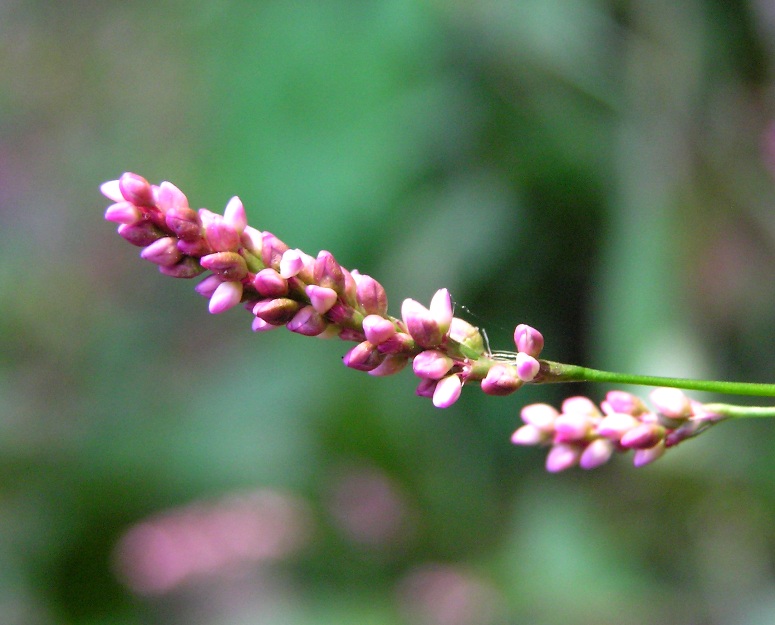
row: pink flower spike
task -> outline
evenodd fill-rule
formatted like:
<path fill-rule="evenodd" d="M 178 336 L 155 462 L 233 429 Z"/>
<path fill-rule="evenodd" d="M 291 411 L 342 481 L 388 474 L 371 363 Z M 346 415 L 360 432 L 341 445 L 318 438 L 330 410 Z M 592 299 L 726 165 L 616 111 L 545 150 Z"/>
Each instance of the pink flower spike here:
<path fill-rule="evenodd" d="M 133 203 L 122 201 L 109 206 L 106 210 L 104 217 L 107 221 L 122 224 L 135 224 L 143 219 L 143 214 Z"/>
<path fill-rule="evenodd" d="M 164 181 L 159 185 L 156 197 L 157 205 L 160 210 L 165 213 L 172 209 L 186 209 L 190 208 L 187 198 L 180 189 L 170 182 Z"/>
<path fill-rule="evenodd" d="M 174 237 L 164 237 L 155 241 L 143 249 L 140 255 L 143 259 L 147 260 L 161 266 L 171 266 L 176 264 L 181 260 L 182 256 L 176 245 L 177 241 Z"/>
<path fill-rule="evenodd" d="M 338 297 L 337 292 L 330 288 L 313 285 L 306 285 L 305 292 L 309 298 L 312 305 L 317 312 L 322 315 L 328 312 L 337 301 Z"/>
<path fill-rule="evenodd" d="M 537 358 L 544 347 L 544 339 L 541 333 L 534 328 L 525 324 L 519 324 L 516 328 L 514 334 L 514 340 L 518 352 Z"/>
<path fill-rule="evenodd" d="M 637 469 L 653 462 L 660 458 L 665 453 L 666 449 L 664 445 L 661 443 L 649 449 L 639 449 L 634 452 L 633 460 L 633 464 Z"/>
<path fill-rule="evenodd" d="M 578 445 L 564 444 L 560 443 L 552 446 L 546 458 L 546 467 L 547 471 L 554 473 L 560 472 L 568 469 L 578 464 L 582 451 Z"/>
<path fill-rule="evenodd" d="M 439 380 L 435 387 L 432 399 L 433 404 L 438 408 L 445 408 L 449 407 L 457 401 L 460 396 L 462 389 L 462 383 L 459 376 L 453 374 Z"/>
<path fill-rule="evenodd" d="M 519 352 L 516 357 L 516 368 L 517 374 L 522 381 L 529 382 L 533 380 L 540 370 L 540 363 L 534 357 L 523 352 Z"/>
<path fill-rule="evenodd" d="M 429 309 L 430 313 L 436 322 L 442 335 L 446 335 L 448 333 L 453 316 L 453 310 L 451 296 L 448 289 L 444 288 L 437 291 L 432 298 Z"/>
<path fill-rule="evenodd" d="M 549 442 L 550 438 L 547 433 L 532 425 L 526 424 L 517 429 L 513 434 L 511 438 L 511 442 L 517 445 L 528 446 L 541 445 Z"/>
<path fill-rule="evenodd" d="M 206 298 L 210 298 L 218 287 L 223 281 L 218 275 L 210 275 L 201 281 L 194 289 L 198 293 Z"/>
<path fill-rule="evenodd" d="M 481 389 L 487 394 L 497 396 L 504 396 L 512 393 L 519 389 L 524 383 L 518 376 L 514 366 L 498 363 L 491 366 L 486 376 L 481 382 Z"/>
<path fill-rule="evenodd" d="M 371 314 L 365 317 L 362 324 L 367 340 L 376 345 L 379 345 L 391 337 L 397 332 L 393 322 L 379 315 Z"/>
<path fill-rule="evenodd" d="M 589 444 L 583 451 L 579 460 L 579 466 L 583 469 L 587 470 L 599 467 L 607 462 L 611 457 L 615 449 L 614 445 L 610 440 L 602 439 L 596 439 Z"/>
<path fill-rule="evenodd" d="M 452 367 L 454 363 L 452 359 L 441 352 L 434 350 L 426 350 L 415 356 L 413 363 L 413 369 L 415 374 L 419 377 L 437 380 L 443 378 Z"/>
<path fill-rule="evenodd" d="M 209 303 L 209 311 L 213 314 L 219 314 L 239 304 L 242 297 L 243 290 L 243 286 L 241 282 L 230 282 L 222 282 L 214 291 Z"/>
<path fill-rule="evenodd" d="M 560 413 L 551 405 L 544 403 L 537 403 L 523 407 L 520 415 L 523 423 L 530 424 L 547 433 L 553 433 L 554 429 L 554 423 Z"/>
<path fill-rule="evenodd" d="M 127 172 L 122 175 L 119 180 L 119 188 L 124 199 L 138 206 L 150 208 L 155 206 L 155 200 L 153 191 L 148 181 L 139 175 Z"/>
<path fill-rule="evenodd" d="M 224 210 L 224 219 L 225 223 L 235 230 L 239 234 L 241 235 L 247 225 L 247 216 L 242 202 L 237 196 L 233 196 L 228 202 Z"/>
<path fill-rule="evenodd" d="M 279 274 L 282 278 L 287 279 L 296 276 L 304 266 L 304 262 L 301 251 L 297 249 L 288 249 L 282 253 L 279 266 Z"/>
<path fill-rule="evenodd" d="M 412 337 L 420 346 L 429 348 L 438 346 L 442 341 L 443 335 L 436 321 L 428 309 L 413 299 L 405 299 L 402 305 L 402 318 L 407 328 L 408 332 Z"/>
<path fill-rule="evenodd" d="M 104 183 L 100 186 L 100 192 L 107 198 L 114 202 L 121 202 L 125 201 L 120 189 L 119 180 L 112 180 Z"/>

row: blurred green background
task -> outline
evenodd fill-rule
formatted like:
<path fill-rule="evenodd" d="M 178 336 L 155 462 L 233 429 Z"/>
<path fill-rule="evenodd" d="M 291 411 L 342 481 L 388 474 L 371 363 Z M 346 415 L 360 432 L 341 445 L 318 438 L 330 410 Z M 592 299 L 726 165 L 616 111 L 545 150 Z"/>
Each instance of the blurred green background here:
<path fill-rule="evenodd" d="M 590 473 L 545 474 L 543 452 L 509 445 L 521 406 L 583 392 L 600 401 L 607 387 L 534 387 L 500 400 L 467 388 L 458 404 L 442 412 L 415 395 L 412 372 L 378 380 L 340 366 L 347 344 L 303 338 L 283 331 L 254 336 L 244 310 L 212 317 L 191 283 L 163 277 L 103 221 L 98 185 L 127 171 L 178 184 L 194 205 L 220 211 L 233 194 L 243 198 L 251 224 L 311 253 L 328 248 L 343 265 L 371 274 L 386 286 L 396 316 L 405 296 L 427 302 L 437 288 L 450 287 L 463 317 L 487 329 L 494 348 L 509 349 L 514 325 L 524 321 L 544 331 L 548 359 L 629 372 L 772 382 L 775 368 L 775 156 L 773 72 L 775 65 L 775 4 L 767 0 L 380 0 L 161 2 L 27 2 L 0 3 L 0 417 L 0 620 L 10 625 L 91 624 L 453 625 L 768 624 L 775 622 L 775 422 L 725 424 L 639 471 L 624 457 Z"/>

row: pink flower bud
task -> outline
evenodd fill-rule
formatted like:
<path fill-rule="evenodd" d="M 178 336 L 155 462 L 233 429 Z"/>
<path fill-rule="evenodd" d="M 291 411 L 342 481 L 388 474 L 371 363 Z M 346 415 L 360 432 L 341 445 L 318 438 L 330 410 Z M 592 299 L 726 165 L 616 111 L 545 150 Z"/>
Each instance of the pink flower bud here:
<path fill-rule="evenodd" d="M 145 247 L 165 235 L 159 228 L 149 221 L 142 221 L 135 224 L 123 224 L 119 225 L 117 231 L 119 235 L 131 244 L 140 247 Z"/>
<path fill-rule="evenodd" d="M 370 276 L 358 274 L 352 274 L 356 284 L 356 300 L 364 313 L 384 316 L 387 312 L 388 305 L 386 292 L 383 286 L 376 280 Z"/>
<path fill-rule="evenodd" d="M 338 299 L 337 292 L 330 288 L 316 285 L 306 285 L 305 292 L 315 310 L 322 315 L 327 313 L 334 305 Z"/>
<path fill-rule="evenodd" d="M 182 256 L 176 245 L 177 241 L 174 237 L 163 237 L 155 241 L 143 249 L 140 255 L 143 259 L 147 260 L 161 266 L 171 266 L 176 264 L 181 260 Z"/>
<path fill-rule="evenodd" d="M 443 341 L 443 335 L 435 319 L 428 310 L 418 302 L 412 299 L 405 299 L 402 305 L 402 319 L 407 328 L 408 332 L 417 343 L 419 345 L 423 347 L 436 347 Z"/>
<path fill-rule="evenodd" d="M 100 192 L 106 197 L 112 201 L 117 203 L 126 201 L 120 189 L 119 180 L 112 180 L 104 183 L 100 186 Z"/>
<path fill-rule="evenodd" d="M 419 377 L 439 380 L 447 374 L 454 364 L 453 360 L 441 352 L 434 350 L 426 350 L 414 357 L 413 364 L 413 372 Z"/>
<path fill-rule="evenodd" d="M 385 376 L 392 375 L 399 372 L 408 364 L 409 360 L 406 356 L 398 354 L 392 354 L 394 355 L 389 355 L 374 369 L 367 371 L 369 375 L 380 377 Z"/>
<path fill-rule="evenodd" d="M 591 432 L 593 425 L 590 418 L 586 415 L 578 413 L 563 413 L 556 418 L 554 422 L 555 435 L 554 440 L 561 443 L 572 442 L 581 442 L 585 441 Z"/>
<path fill-rule="evenodd" d="M 511 443 L 524 446 L 529 446 L 542 445 L 548 443 L 551 439 L 547 433 L 532 425 L 528 424 L 522 426 L 515 431 L 511 438 Z"/>
<path fill-rule="evenodd" d="M 445 408 L 449 407 L 457 401 L 460 396 L 462 389 L 462 383 L 459 376 L 453 374 L 443 378 L 437 382 L 433 394 L 432 401 L 435 407 L 440 408 Z"/>
<path fill-rule="evenodd" d="M 520 415 L 523 422 L 532 425 L 545 432 L 554 434 L 554 423 L 560 413 L 552 406 L 544 403 L 537 403 L 523 407 Z"/>
<path fill-rule="evenodd" d="M 247 225 L 247 216 L 242 202 L 236 195 L 230 199 L 225 208 L 224 213 L 224 222 L 236 232 L 241 235 Z"/>
<path fill-rule="evenodd" d="M 427 378 L 423 378 L 418 385 L 416 389 L 415 394 L 420 397 L 432 398 L 436 387 L 438 382 Z"/>
<path fill-rule="evenodd" d="M 671 419 L 681 420 L 689 418 L 692 414 L 692 407 L 691 402 L 687 396 L 679 389 L 671 388 L 657 388 L 652 391 L 649 396 L 651 402 L 660 414 Z"/>
<path fill-rule="evenodd" d="M 629 414 L 621 413 L 611 413 L 604 417 L 596 426 L 596 433 L 601 436 L 616 442 L 620 441 L 624 434 L 640 425 L 640 421 Z"/>
<path fill-rule="evenodd" d="M 638 416 L 648 411 L 644 403 L 636 396 L 630 393 L 623 391 L 615 390 L 607 393 L 606 399 L 602 404 L 602 408 L 606 414 L 613 413 L 622 413 L 634 416 Z"/>
<path fill-rule="evenodd" d="M 209 299 L 212 296 L 216 289 L 223 281 L 218 275 L 210 275 L 200 282 L 194 289 L 197 293 Z"/>
<path fill-rule="evenodd" d="M 477 353 L 484 353 L 484 341 L 479 329 L 467 322 L 454 316 L 451 321 L 448 336 L 451 339 L 467 347 Z"/>
<path fill-rule="evenodd" d="M 234 252 L 217 252 L 205 256 L 200 259 L 201 265 L 207 269 L 219 275 L 226 281 L 239 281 L 246 277 L 248 273 L 247 265 L 243 257 Z"/>
<path fill-rule="evenodd" d="M 177 246 L 181 253 L 187 256 L 191 256 L 195 258 L 200 258 L 212 253 L 214 253 L 205 238 L 197 238 L 196 240 L 190 241 L 179 239 L 177 242 Z"/>
<path fill-rule="evenodd" d="M 579 466 L 586 470 L 596 468 L 608 462 L 614 451 L 615 447 L 612 441 L 605 439 L 596 439 L 584 448 L 579 460 Z"/>
<path fill-rule="evenodd" d="M 553 473 L 564 471 L 577 465 L 581 457 L 582 449 L 578 445 L 566 444 L 561 443 L 552 446 L 546 458 L 546 470 Z"/>
<path fill-rule="evenodd" d="M 516 328 L 514 334 L 514 340 L 518 352 L 537 358 L 542 350 L 544 345 L 544 339 L 541 333 L 537 330 L 525 324 L 519 324 Z"/>
<path fill-rule="evenodd" d="M 163 274 L 172 277 L 185 279 L 189 279 L 200 275 L 204 270 L 196 260 L 190 257 L 184 257 L 181 261 L 174 265 L 170 266 L 159 266 L 159 271 Z"/>
<path fill-rule="evenodd" d="M 562 413 L 573 413 L 595 417 L 601 416 L 597 406 L 588 398 L 581 396 L 574 396 L 564 400 L 562 404 Z"/>
<path fill-rule="evenodd" d="M 314 264 L 313 273 L 315 283 L 320 286 L 332 289 L 338 294 L 344 294 L 345 281 L 343 272 L 341 267 L 330 252 L 324 250 L 319 252 L 318 256 Z"/>
<path fill-rule="evenodd" d="M 260 258 L 261 254 L 263 233 L 250 226 L 246 226 L 241 235 L 240 239 L 242 246 L 258 257 Z"/>
<path fill-rule="evenodd" d="M 190 208 L 181 206 L 172 206 L 165 212 L 165 221 L 168 228 L 180 239 L 191 242 L 199 240 L 203 237 L 203 230 L 201 221 L 198 214 Z"/>
<path fill-rule="evenodd" d="M 209 303 L 209 311 L 213 314 L 219 314 L 237 305 L 241 300 L 243 291 L 243 287 L 242 283 L 229 281 L 230 282 L 222 282 L 214 291 Z"/>
<path fill-rule="evenodd" d="M 644 466 L 653 462 L 660 458 L 665 452 L 665 446 L 662 444 L 658 444 L 651 448 L 645 449 L 637 449 L 634 454 L 633 459 L 633 465 L 637 468 Z"/>
<path fill-rule="evenodd" d="M 301 251 L 297 249 L 289 249 L 282 253 L 279 265 L 279 274 L 282 278 L 287 279 L 295 276 L 304 268 L 304 259 Z"/>
<path fill-rule="evenodd" d="M 256 303 L 253 309 L 253 314 L 267 322 L 273 325 L 285 325 L 292 319 L 301 306 L 298 302 L 288 298 L 277 298 L 273 299 L 266 299 Z"/>
<path fill-rule="evenodd" d="M 170 182 L 164 181 L 159 186 L 156 195 L 156 204 L 161 211 L 166 214 L 173 209 L 189 209 L 189 204 L 187 198 L 180 189 Z"/>
<path fill-rule="evenodd" d="M 415 341 L 408 334 L 401 332 L 397 332 L 378 345 L 379 352 L 387 354 L 404 353 L 412 351 L 416 346 Z"/>
<path fill-rule="evenodd" d="M 396 329 L 393 322 L 377 314 L 370 314 L 365 317 L 362 324 L 366 339 L 377 346 L 396 334 Z"/>
<path fill-rule="evenodd" d="M 121 201 L 112 205 L 107 208 L 104 217 L 107 220 L 115 223 L 131 225 L 143 220 L 143 213 L 133 204 L 126 201 Z"/>
<path fill-rule="evenodd" d="M 369 371 L 377 367 L 382 362 L 382 357 L 376 350 L 374 345 L 367 341 L 363 341 L 348 351 L 343 358 L 343 362 L 347 367 L 362 371 Z"/>
<path fill-rule="evenodd" d="M 518 376 L 515 368 L 509 365 L 502 363 L 498 363 L 491 366 L 485 377 L 481 382 L 481 389 L 487 394 L 497 396 L 504 396 L 512 393 L 521 387 L 523 383 Z"/>
<path fill-rule="evenodd" d="M 516 368 L 517 374 L 522 381 L 529 382 L 535 378 L 540 369 L 540 363 L 534 357 L 523 352 L 519 352 L 516 357 Z"/>
<path fill-rule="evenodd" d="M 259 317 L 254 317 L 251 328 L 255 332 L 262 332 L 275 329 L 282 326 L 273 325 L 268 323 Z"/>
<path fill-rule="evenodd" d="M 265 231 L 262 236 L 261 251 L 261 260 L 265 267 L 271 267 L 278 269 L 280 265 L 281 259 L 285 251 L 289 249 L 288 246 L 271 233 Z M 281 275 L 284 275 L 281 270 Z"/>
<path fill-rule="evenodd" d="M 664 427 L 653 423 L 642 423 L 624 434 L 620 440 L 620 444 L 624 447 L 634 449 L 647 449 L 653 447 L 659 443 L 664 439 L 666 431 Z"/>
<path fill-rule="evenodd" d="M 265 268 L 257 273 L 253 281 L 254 286 L 260 295 L 270 298 L 284 296 L 288 294 L 289 290 L 288 282 L 273 268 Z"/>
<path fill-rule="evenodd" d="M 234 227 L 227 223 L 223 217 L 206 209 L 200 209 L 199 214 L 205 233 L 205 237 L 212 248 L 215 252 L 232 251 L 236 252 L 240 246 L 240 234 Z"/>
<path fill-rule="evenodd" d="M 453 310 L 451 298 L 449 291 L 445 288 L 437 291 L 432 298 L 429 309 L 430 314 L 434 319 L 442 335 L 446 335 L 448 333 L 453 316 Z"/>
<path fill-rule="evenodd" d="M 320 334 L 327 328 L 328 324 L 324 318 L 311 306 L 303 306 L 286 325 L 287 329 L 296 333 L 307 336 L 316 336 Z"/>
<path fill-rule="evenodd" d="M 136 174 L 127 172 L 122 175 L 119 180 L 119 188 L 124 199 L 138 206 L 150 208 L 155 206 L 155 198 L 151 186 L 146 179 Z"/>

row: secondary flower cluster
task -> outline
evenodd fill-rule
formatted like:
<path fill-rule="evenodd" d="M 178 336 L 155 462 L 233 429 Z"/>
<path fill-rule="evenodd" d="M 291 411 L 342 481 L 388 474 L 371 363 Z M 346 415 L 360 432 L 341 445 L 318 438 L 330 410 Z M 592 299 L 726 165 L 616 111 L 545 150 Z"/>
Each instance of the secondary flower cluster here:
<path fill-rule="evenodd" d="M 607 462 L 615 452 L 634 450 L 633 464 L 638 468 L 659 459 L 668 448 L 696 435 L 725 418 L 706 410 L 702 404 L 686 397 L 682 391 L 672 388 L 658 388 L 651 392 L 650 399 L 654 407 L 652 412 L 638 397 L 623 391 L 610 391 L 599 408 L 588 398 L 580 396 L 568 398 L 563 403 L 560 411 L 547 404 L 533 404 L 522 408 L 521 417 L 525 424 L 514 432 L 511 442 L 521 445 L 538 445 L 550 447 L 546 460 L 546 469 L 551 472 L 559 472 L 577 465 L 585 469 L 595 468 Z"/>
<path fill-rule="evenodd" d="M 179 278 L 192 278 L 206 271 L 211 272 L 195 289 L 209 300 L 209 311 L 216 314 L 241 304 L 253 314 L 253 331 L 262 331 L 284 326 L 290 331 L 307 336 L 337 337 L 358 343 L 343 356 L 344 365 L 377 376 L 394 374 L 411 362 L 415 374 L 421 378 L 416 394 L 431 398 L 436 407 L 448 407 L 457 400 L 465 383 L 479 382 L 484 393 L 506 396 L 536 377 L 541 366 L 537 358 L 545 342 L 538 331 L 521 323 L 513 333 L 517 352 L 491 355 L 478 328 L 453 315 L 451 296 L 445 288 L 436 292 L 428 308 L 411 298 L 403 301 L 400 320 L 388 315 L 386 290 L 373 277 L 343 268 L 330 252 L 322 251 L 315 257 L 291 248 L 269 232 L 262 232 L 248 225 L 244 206 L 237 196 L 229 200 L 222 216 L 206 209 L 192 210 L 185 195 L 169 181 L 155 186 L 136 174 L 124 173 L 120 179 L 104 183 L 100 191 L 114 203 L 106 209 L 105 219 L 119 224 L 117 233 L 130 243 L 142 248 L 141 257 L 157 265 L 163 274 Z"/>

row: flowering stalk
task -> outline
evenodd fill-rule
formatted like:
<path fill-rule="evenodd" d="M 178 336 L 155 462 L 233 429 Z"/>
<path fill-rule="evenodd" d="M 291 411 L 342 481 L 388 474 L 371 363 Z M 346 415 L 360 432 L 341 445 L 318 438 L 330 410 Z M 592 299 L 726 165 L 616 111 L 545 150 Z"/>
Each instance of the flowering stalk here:
<path fill-rule="evenodd" d="M 775 396 L 775 385 L 704 381 L 618 374 L 538 359 L 545 342 L 540 332 L 524 323 L 517 326 L 513 335 L 517 352 L 491 352 L 478 328 L 455 316 L 448 290 L 438 290 L 427 307 L 411 298 L 403 301 L 400 318 L 389 316 L 386 291 L 373 277 L 342 267 L 330 252 L 322 251 L 315 257 L 290 247 L 270 233 L 249 226 L 243 204 L 236 196 L 229 201 L 222 216 L 206 209 L 192 210 L 185 195 L 169 181 L 155 186 L 136 174 L 126 173 L 116 180 L 102 184 L 101 192 L 114 203 L 106 209 L 105 219 L 117 223 L 119 236 L 142 249 L 140 256 L 158 266 L 162 274 L 179 278 L 192 278 L 210 272 L 196 287 L 197 292 L 209 299 L 209 312 L 219 314 L 240 304 L 253 314 L 252 330 L 259 332 L 282 327 L 305 336 L 336 337 L 357 343 L 342 357 L 345 366 L 377 376 L 395 374 L 409 364 L 420 379 L 416 394 L 431 398 L 435 407 L 446 408 L 458 400 L 464 385 L 476 382 L 487 395 L 509 395 L 525 384 L 580 381 L 609 382 L 670 387 L 655 390 L 650 397 L 656 408 L 651 412 L 637 397 L 613 390 L 599 409 L 589 400 L 578 396 L 564 401 L 561 412 L 543 403 L 525 407 L 521 413 L 525 424 L 514 433 L 513 443 L 550 446 L 546 468 L 555 472 L 576 465 L 590 469 L 606 462 L 614 452 L 634 449 L 637 467 L 659 458 L 666 449 L 729 417 L 775 416 L 775 408 L 749 408 L 719 404 L 701 404 L 685 397 L 679 388 L 739 394 Z"/>

